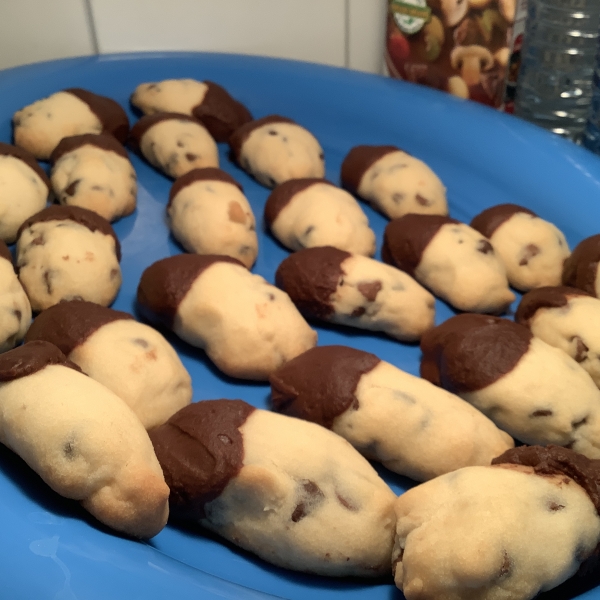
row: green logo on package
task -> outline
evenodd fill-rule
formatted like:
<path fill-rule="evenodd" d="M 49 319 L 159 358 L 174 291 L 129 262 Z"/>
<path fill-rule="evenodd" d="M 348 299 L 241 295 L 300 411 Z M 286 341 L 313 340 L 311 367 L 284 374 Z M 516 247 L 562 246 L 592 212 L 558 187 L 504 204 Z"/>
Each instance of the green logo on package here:
<path fill-rule="evenodd" d="M 390 10 L 392 13 L 396 24 L 401 31 L 408 34 L 414 34 L 421 30 L 429 19 L 431 14 L 431 10 L 427 5 L 426 0 L 391 0 L 390 5 Z"/>

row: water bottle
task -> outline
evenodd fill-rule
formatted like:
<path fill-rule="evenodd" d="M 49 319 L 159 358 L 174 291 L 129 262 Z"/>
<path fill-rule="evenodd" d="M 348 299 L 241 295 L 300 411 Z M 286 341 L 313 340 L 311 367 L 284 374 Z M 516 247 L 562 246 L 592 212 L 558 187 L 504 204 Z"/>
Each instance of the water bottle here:
<path fill-rule="evenodd" d="M 597 154 L 600 154 L 600 46 L 599 44 L 596 60 L 596 64 L 593 77 L 593 87 L 591 109 L 589 118 L 587 122 L 584 134 L 583 141 L 584 146 Z"/>
<path fill-rule="evenodd" d="M 525 30 L 522 60 L 516 91 L 515 114 L 548 130 L 579 143 L 582 137 L 590 111 L 592 95 L 592 79 L 598 42 L 598 29 L 600 21 L 600 0 L 528 0 L 528 13 Z"/>

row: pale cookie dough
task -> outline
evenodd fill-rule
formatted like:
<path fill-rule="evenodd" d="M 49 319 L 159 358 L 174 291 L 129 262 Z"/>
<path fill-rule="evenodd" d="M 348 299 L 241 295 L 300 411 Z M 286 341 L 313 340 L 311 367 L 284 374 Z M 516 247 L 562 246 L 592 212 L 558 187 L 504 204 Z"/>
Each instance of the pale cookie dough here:
<path fill-rule="evenodd" d="M 502 318 L 472 314 L 454 316 L 423 335 L 421 342 L 422 357 L 421 377 L 459 396 L 480 410 L 498 426 L 519 441 L 530 444 L 566 446 L 591 458 L 600 458 L 600 392 L 587 372 L 564 352 L 533 336 L 526 327 Z"/>
<path fill-rule="evenodd" d="M 516 321 L 528 327 L 534 335 L 547 343 L 564 351 L 581 365 L 590 375 L 598 387 L 600 387 L 600 300 L 576 288 L 560 287 L 546 287 L 533 290 L 524 295 L 520 303 L 515 316 Z"/>
<path fill-rule="evenodd" d="M 600 254 L 600 234 L 596 234 L 581 241 L 575 248 L 570 256 L 565 262 L 562 277 L 562 284 L 566 286 L 578 288 L 596 297 L 600 297 L 600 278 L 599 274 Z"/>
<path fill-rule="evenodd" d="M 172 330 L 182 339 L 192 345 L 203 349 L 216 366 L 227 375 L 244 379 L 267 380 L 270 374 L 284 363 L 317 344 L 317 335 L 302 317 L 286 293 L 269 284 L 261 276 L 252 274 L 236 259 L 224 256 L 187 254 L 181 254 L 156 261 L 143 272 L 137 291 L 138 306 L 145 317 L 152 322 L 161 324 Z"/>
<path fill-rule="evenodd" d="M 351 149 L 344 159 L 341 169 L 341 178 L 342 186 L 352 193 L 366 200 L 376 209 L 389 218 L 397 218 L 409 213 L 448 215 L 448 208 L 445 187 L 437 175 L 422 161 L 395 146 L 373 146 L 361 145 Z"/>
<path fill-rule="evenodd" d="M 255 408 L 240 400 L 211 400 L 195 403 L 181 410 L 164 425 L 149 433 L 171 491 L 170 506 L 174 515 L 200 524 L 271 563 L 289 569 L 330 576 L 350 576 L 373 577 L 389 574 L 391 569 L 391 549 L 395 523 L 393 509 L 395 495 L 366 460 L 343 439 L 320 426 Z"/>
<path fill-rule="evenodd" d="M 285 246 L 293 251 L 318 246 L 331 246 L 361 255 L 371 256 L 375 253 L 376 243 L 375 233 L 370 229 L 368 219 L 358 203 L 349 193 L 323 179 L 311 178 L 291 180 L 279 185 L 269 196 L 265 205 L 265 222 L 275 237 Z"/>
<path fill-rule="evenodd" d="M 137 86 L 130 99 L 131 104 L 145 114 L 153 114 L 159 112 L 181 113 L 196 117 L 205 126 L 216 141 L 226 142 L 233 131 L 242 125 L 252 120 L 251 114 L 243 104 L 231 97 L 225 89 L 216 83 L 209 81 L 202 82 L 192 79 L 170 79 L 158 82 L 141 84 Z"/>
<path fill-rule="evenodd" d="M 564 261 L 571 254 L 564 234 L 553 224 L 540 218 L 530 210 L 514 204 L 503 204 L 486 209 L 472 220 L 471 226 L 489 239 L 498 255 L 506 267 L 508 280 L 511 286 L 521 291 L 527 291 L 536 287 L 560 285 Z"/>
<path fill-rule="evenodd" d="M 272 115 L 245 124 L 236 130 L 229 139 L 229 143 L 233 158 L 242 168 L 264 186 L 272 188 L 290 179 L 309 178 L 323 178 L 325 174 L 324 152 L 316 138 L 307 130 L 288 118 L 276 115 Z"/>
<path fill-rule="evenodd" d="M 185 115 L 173 113 L 157 113 L 142 117 L 132 128 L 130 136 L 130 144 L 133 150 L 140 154 L 153 166 L 169 177 L 175 179 L 196 168 L 219 167 L 218 149 L 215 141 L 203 125 L 195 118 Z"/>
<path fill-rule="evenodd" d="M 8 144 L 0 143 L 0 240 L 12 245 L 15 240 L 18 229 L 25 220 L 41 210 L 46 206 L 50 189 L 50 181 L 33 156 L 28 152 L 20 148 Z"/>
<path fill-rule="evenodd" d="M 500 314 L 505 312 L 516 296 L 509 289 L 505 268 L 490 242 L 469 226 L 451 218 L 434 215 L 409 214 L 392 221 L 385 227 L 382 260 L 405 271 L 423 285 L 458 310 L 471 312 Z"/>
<path fill-rule="evenodd" d="M 93 212 L 76 206 L 51 206 L 33 216 L 22 225 L 18 234 L 16 252 L 16 263 L 20 280 L 29 298 L 34 312 L 41 311 L 63 300 L 82 299 L 106 306 L 113 302 L 121 285 L 122 277 L 120 267 L 120 244 L 109 222 Z"/>
<path fill-rule="evenodd" d="M 214 168 L 196 169 L 177 179 L 171 188 L 167 210 L 170 228 L 174 236 L 188 252 L 200 254 L 218 254 L 230 256 L 237 259 L 250 269 L 254 263 L 258 253 L 258 243 L 255 218 L 250 205 L 239 183 L 224 171 Z"/>
<path fill-rule="evenodd" d="M 589 461 L 577 453 L 561 448 L 520 447 L 509 451 L 494 461 L 495 465 L 467 467 L 440 477 L 407 491 L 398 498 L 395 505 L 397 525 L 393 559 L 395 582 L 407 600 L 532 600 L 538 593 L 552 589 L 576 573 L 584 561 L 592 557 L 600 539 L 598 488 L 600 469 L 596 461 Z"/>
<path fill-rule="evenodd" d="M 4 241 L 0 240 L 0 353 L 11 349 L 22 341 L 30 325 L 32 314 L 30 303 L 15 273 L 10 252 Z"/>
<path fill-rule="evenodd" d="M 147 325 L 135 321 L 130 314 L 108 308 L 87 301 L 64 301 L 41 312 L 29 328 L 25 341 L 43 340 L 55 345 L 88 375 L 101 383 L 122 399 L 135 413 L 146 429 L 162 424 L 177 411 L 191 402 L 192 396 L 191 379 L 174 349 L 160 333 Z"/>
<path fill-rule="evenodd" d="M 15 113 L 12 120 L 14 143 L 28 151 L 38 159 L 47 160 L 62 138 L 87 133 L 107 133 L 113 135 L 120 143 L 125 143 L 130 128 L 126 113 L 118 103 L 111 99 L 80 88 L 70 88 L 55 93 L 50 96 L 25 107 Z"/>
<path fill-rule="evenodd" d="M 167 522 L 169 491 L 147 434 L 137 417 L 121 399 L 95 380 L 85 375 L 54 346 L 47 342 L 29 342 L 0 356 L 0 442 L 16 453 L 58 494 L 81 502 L 82 506 L 101 522 L 118 531 L 140 538 L 150 538 L 158 533 Z"/>
<path fill-rule="evenodd" d="M 276 272 L 276 284 L 287 293 L 305 318 L 327 321 L 373 331 L 381 331 L 401 341 L 418 341 L 423 333 L 434 326 L 435 312 L 435 298 L 406 273 L 383 263 L 357 254 L 353 254 L 328 246 L 300 250 L 290 255 L 280 264 Z"/>
<path fill-rule="evenodd" d="M 135 172 L 124 147 L 113 136 L 107 135 L 84 134 L 84 135 L 63 138 L 51 155 L 52 168 L 51 173 L 52 186 L 56 197 L 61 204 L 82 207 L 93 211 L 109 221 L 114 221 L 132 213 L 136 206 L 137 185 Z"/>
<path fill-rule="evenodd" d="M 490 464 L 490 460 L 515 445 L 512 438 L 498 428 L 486 417 L 461 399 L 366 352 L 343 346 L 325 346 L 314 348 L 291 360 L 272 374 L 270 380 L 274 409 L 290 416 L 304 419 L 328 428 L 348 441 L 366 458 L 378 461 L 391 470 L 419 481 L 423 481 L 465 466 Z"/>

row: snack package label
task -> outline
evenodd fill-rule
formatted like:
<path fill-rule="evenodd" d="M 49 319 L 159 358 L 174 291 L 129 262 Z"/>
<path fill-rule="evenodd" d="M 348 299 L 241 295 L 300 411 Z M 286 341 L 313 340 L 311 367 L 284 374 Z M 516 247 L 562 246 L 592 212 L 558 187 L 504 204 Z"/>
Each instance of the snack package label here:
<path fill-rule="evenodd" d="M 385 60 L 388 71 L 391 76 L 442 90 L 463 98 L 468 98 L 496 108 L 503 104 L 510 43 L 513 38 L 512 28 L 515 16 L 515 0 L 389 0 Z"/>

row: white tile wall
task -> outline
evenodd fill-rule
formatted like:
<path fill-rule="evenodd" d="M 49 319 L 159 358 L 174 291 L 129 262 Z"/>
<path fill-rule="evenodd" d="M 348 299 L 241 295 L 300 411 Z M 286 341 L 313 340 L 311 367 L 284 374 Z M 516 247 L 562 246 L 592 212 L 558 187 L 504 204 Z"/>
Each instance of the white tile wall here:
<path fill-rule="evenodd" d="M 0 0 L 0 68 L 6 68 L 18 65 L 73 56 L 88 55 L 95 53 L 94 43 L 85 0 Z"/>
<path fill-rule="evenodd" d="M 102 53 L 163 50 L 190 50 L 245 53 L 303 60 L 381 73 L 384 25 L 387 0 L 0 0 L 0 68 L 55 58 Z"/>

